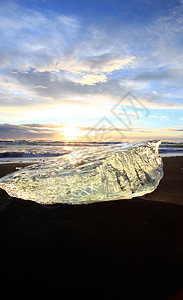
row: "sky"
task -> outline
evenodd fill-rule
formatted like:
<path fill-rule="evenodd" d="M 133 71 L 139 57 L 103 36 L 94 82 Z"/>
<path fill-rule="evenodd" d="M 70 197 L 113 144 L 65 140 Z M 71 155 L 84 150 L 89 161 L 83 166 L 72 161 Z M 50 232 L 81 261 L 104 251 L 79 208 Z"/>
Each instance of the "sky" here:
<path fill-rule="evenodd" d="M 0 0 L 0 139 L 36 139 L 104 141 L 124 141 L 158 139 L 165 141 L 183 142 L 183 0 L 77 0 L 26 0 Z"/>

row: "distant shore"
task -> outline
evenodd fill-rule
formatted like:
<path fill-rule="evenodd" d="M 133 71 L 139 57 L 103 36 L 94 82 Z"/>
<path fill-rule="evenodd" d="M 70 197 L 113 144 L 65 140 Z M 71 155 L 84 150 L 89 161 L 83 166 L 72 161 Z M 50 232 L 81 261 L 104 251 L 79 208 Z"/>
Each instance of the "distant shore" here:
<path fill-rule="evenodd" d="M 14 293 L 23 289 L 34 294 L 38 291 L 45 295 L 49 292 L 57 296 L 60 290 L 62 294 L 67 293 L 66 299 L 157 299 L 166 299 L 183 288 L 183 157 L 163 158 L 165 174 L 158 187 L 153 193 L 138 198 L 85 205 L 62 205 L 44 206 L 34 202 L 9 197 L 4 191 L 0 189 L 0 280 L 2 287 L 13 289 Z M 0 177 L 12 172 L 18 167 L 25 166 L 20 164 L 0 164 Z"/>

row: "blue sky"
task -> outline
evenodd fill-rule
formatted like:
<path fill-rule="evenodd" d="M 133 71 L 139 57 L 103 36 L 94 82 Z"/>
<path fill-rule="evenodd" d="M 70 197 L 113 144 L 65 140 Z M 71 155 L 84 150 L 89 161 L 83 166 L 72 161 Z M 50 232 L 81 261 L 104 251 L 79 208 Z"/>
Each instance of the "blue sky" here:
<path fill-rule="evenodd" d="M 74 138 L 85 139 L 89 132 L 94 132 L 96 128 L 99 136 L 101 132 L 99 125 L 111 134 L 110 138 L 117 140 L 119 131 L 123 134 L 124 140 L 142 140 L 155 138 L 171 141 L 182 141 L 183 123 L 183 0 L 156 0 L 124 1 L 120 0 L 82 1 L 73 0 L 61 1 L 46 0 L 12 1 L 0 1 L 0 135 L 1 139 L 18 138 L 33 138 L 59 139 Z M 114 114 L 114 108 L 118 104 L 118 113 Z M 75 131 L 75 137 L 67 133 Z M 105 125 L 100 122 L 105 116 Z M 130 96 L 135 99 L 131 103 Z"/>

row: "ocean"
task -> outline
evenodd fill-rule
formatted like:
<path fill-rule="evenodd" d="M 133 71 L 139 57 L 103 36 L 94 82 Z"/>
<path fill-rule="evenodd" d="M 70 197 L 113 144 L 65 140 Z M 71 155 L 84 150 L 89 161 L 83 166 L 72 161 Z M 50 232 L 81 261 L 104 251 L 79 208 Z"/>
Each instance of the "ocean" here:
<path fill-rule="evenodd" d="M 2 140 L 0 143 L 0 164 L 5 163 L 32 163 L 45 161 L 57 156 L 60 156 L 74 151 L 84 147 L 102 146 L 112 144 L 107 142 L 99 143 L 95 142 L 69 141 L 63 142 L 65 141 L 53 141 L 39 140 L 41 141 L 35 140 L 5 140 L 7 141 Z M 166 142 L 162 142 L 159 149 L 159 153 L 161 157 L 183 156 L 183 143 Z"/>

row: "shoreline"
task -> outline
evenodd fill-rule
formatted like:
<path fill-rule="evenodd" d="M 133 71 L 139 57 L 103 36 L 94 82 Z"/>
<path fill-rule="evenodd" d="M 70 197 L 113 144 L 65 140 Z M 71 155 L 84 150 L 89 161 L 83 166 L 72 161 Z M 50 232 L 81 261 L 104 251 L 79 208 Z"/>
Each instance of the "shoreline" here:
<path fill-rule="evenodd" d="M 7 290 L 11 288 L 16 293 L 24 290 L 28 293 L 45 295 L 49 293 L 56 296 L 60 291 L 67 294 L 67 299 L 150 299 L 167 299 L 183 288 L 183 189 L 182 185 L 183 171 L 183 157 L 164 158 L 164 176 L 156 190 L 150 194 L 129 200 L 121 200 L 82 205 L 57 204 L 53 205 L 42 205 L 32 201 L 18 199 L 9 197 L 4 191 L 0 189 L 0 203 L 2 208 L 0 212 L 0 275 L 1 285 Z M 17 164 L 0 165 L 0 177 L 16 170 Z M 19 164 L 18 167 L 24 166 Z"/>

